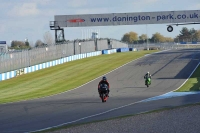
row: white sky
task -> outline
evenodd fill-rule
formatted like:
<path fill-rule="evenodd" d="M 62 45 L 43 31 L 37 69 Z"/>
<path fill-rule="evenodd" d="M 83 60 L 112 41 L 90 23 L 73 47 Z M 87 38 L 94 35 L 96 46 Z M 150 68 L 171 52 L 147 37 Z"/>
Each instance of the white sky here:
<path fill-rule="evenodd" d="M 138 12 L 170 11 L 183 10 L 200 10 L 200 0 L 0 0 L 0 41 L 7 41 L 7 44 L 9 44 L 11 40 L 15 40 L 24 41 L 27 37 L 30 42 L 34 44 L 39 39 L 43 41 L 43 36 L 45 32 L 50 32 L 54 39 L 54 31 L 51 31 L 49 27 L 49 22 L 54 20 L 54 15 L 63 15 L 86 14 L 92 14 L 115 13 Z M 200 29 L 200 25 L 195 25 L 175 26 L 173 32 L 169 33 L 166 29 L 167 28 L 166 24 L 153 25 L 144 25 L 115 26 L 88 27 L 74 28 L 65 28 L 65 39 L 69 40 L 78 39 L 76 38 L 82 39 L 82 31 L 86 31 L 91 29 L 100 31 L 100 38 L 114 38 L 120 40 L 125 33 L 132 31 L 136 32 L 139 35 L 147 33 L 150 38 L 154 33 L 158 32 L 168 37 L 174 37 L 179 34 L 182 27 Z"/>

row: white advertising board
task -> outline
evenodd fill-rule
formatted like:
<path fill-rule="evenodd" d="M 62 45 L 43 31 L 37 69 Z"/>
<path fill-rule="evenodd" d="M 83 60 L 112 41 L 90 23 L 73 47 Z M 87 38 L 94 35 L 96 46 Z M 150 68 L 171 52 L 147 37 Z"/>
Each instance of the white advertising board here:
<path fill-rule="evenodd" d="M 127 13 L 121 13 L 101 14 L 92 14 L 72 15 L 56 15 L 54 16 L 55 26 L 66 27 L 77 27 L 96 26 L 102 26 L 121 25 L 127 25 L 146 24 L 157 24 L 172 23 L 176 23 L 195 22 L 200 22 L 200 10 L 186 10 L 184 11 L 172 11 L 152 12 L 147 12 Z"/>

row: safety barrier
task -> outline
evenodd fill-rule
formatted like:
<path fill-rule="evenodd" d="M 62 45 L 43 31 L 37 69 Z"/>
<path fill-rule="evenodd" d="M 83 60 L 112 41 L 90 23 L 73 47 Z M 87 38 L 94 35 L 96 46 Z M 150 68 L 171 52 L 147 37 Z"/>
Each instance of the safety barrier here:
<path fill-rule="evenodd" d="M 118 47 L 117 52 L 128 52 L 129 50 L 129 48 L 119 48 Z"/>
<path fill-rule="evenodd" d="M 102 50 L 102 54 L 108 54 L 108 50 Z"/>
<path fill-rule="evenodd" d="M 200 42 L 193 41 L 191 42 L 178 42 L 181 44 L 200 44 Z"/>
<path fill-rule="evenodd" d="M 110 50 L 102 50 L 102 54 L 109 54 L 116 53 L 118 51 L 116 49 L 112 49 Z"/>
<path fill-rule="evenodd" d="M 0 73 L 0 81 L 6 80 L 21 75 L 32 72 L 42 69 L 47 68 L 68 62 L 75 60 L 76 60 L 89 57 L 101 55 L 102 53 L 102 51 L 98 51 L 94 52 L 86 53 L 82 54 L 74 55 L 66 57 L 52 61 L 51 61 L 28 67 L 19 69 L 17 70 L 12 71 L 3 73 Z"/>
<path fill-rule="evenodd" d="M 135 48 L 129 48 L 129 51 L 137 51 L 137 49 Z"/>

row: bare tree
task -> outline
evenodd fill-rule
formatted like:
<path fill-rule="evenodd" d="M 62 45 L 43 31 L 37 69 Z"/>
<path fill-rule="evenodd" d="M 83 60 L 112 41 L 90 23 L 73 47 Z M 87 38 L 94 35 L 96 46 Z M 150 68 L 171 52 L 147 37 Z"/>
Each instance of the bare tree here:
<path fill-rule="evenodd" d="M 48 45 L 53 45 L 54 43 L 53 37 L 50 32 L 45 32 L 44 37 L 44 43 Z"/>
<path fill-rule="evenodd" d="M 35 47 L 39 47 L 44 46 L 44 44 L 41 40 L 37 40 L 35 44 Z"/>

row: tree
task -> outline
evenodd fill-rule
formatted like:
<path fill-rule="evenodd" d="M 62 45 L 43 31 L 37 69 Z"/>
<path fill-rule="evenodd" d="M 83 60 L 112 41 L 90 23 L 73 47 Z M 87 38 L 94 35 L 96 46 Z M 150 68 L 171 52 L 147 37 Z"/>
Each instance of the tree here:
<path fill-rule="evenodd" d="M 191 37 L 191 35 L 190 37 L 191 33 L 188 28 L 184 27 L 183 26 L 182 31 L 181 29 L 179 36 L 178 34 L 179 41 L 185 42 L 183 41 L 189 41 Z"/>
<path fill-rule="evenodd" d="M 138 40 L 138 34 L 134 32 L 130 32 L 125 34 L 124 34 L 121 40 L 128 43 L 133 43 L 133 42 Z"/>
<path fill-rule="evenodd" d="M 135 41 L 139 40 L 138 39 L 138 34 L 134 32 L 129 32 L 130 38 L 132 42 Z"/>
<path fill-rule="evenodd" d="M 165 37 L 165 42 L 174 42 L 174 39 L 170 37 Z"/>
<path fill-rule="evenodd" d="M 143 35 L 139 36 L 140 42 L 144 43 L 147 39 L 147 35 L 145 34 L 141 34 Z"/>
<path fill-rule="evenodd" d="M 35 47 L 40 47 L 45 45 L 41 40 L 37 40 L 35 44 Z"/>
<path fill-rule="evenodd" d="M 198 41 L 200 41 L 200 30 L 197 30 L 196 35 L 194 36 L 196 36 Z"/>
<path fill-rule="evenodd" d="M 159 43 L 165 42 L 165 37 L 159 33 L 157 31 L 154 35 L 153 33 L 151 40 L 155 43 L 156 42 L 161 42 Z"/>
<path fill-rule="evenodd" d="M 124 42 L 130 43 L 128 42 L 130 42 L 129 38 L 129 34 L 127 33 L 125 34 L 124 34 L 121 40 Z"/>
<path fill-rule="evenodd" d="M 146 40 L 147 39 L 147 35 L 145 34 L 141 34 L 143 35 L 139 36 L 139 39 L 142 40 Z"/>
<path fill-rule="evenodd" d="M 31 47 L 24 42 L 22 41 L 12 41 L 11 44 L 11 48 L 18 49 L 27 49 Z"/>
<path fill-rule="evenodd" d="M 197 31 L 193 34 L 192 39 L 194 41 L 200 41 L 200 30 L 195 30 Z"/>
<path fill-rule="evenodd" d="M 44 39 L 44 43 L 48 45 L 53 45 L 54 43 L 53 37 L 52 36 L 50 32 L 45 32 L 44 37 L 43 35 Z"/>
<path fill-rule="evenodd" d="M 182 30 L 181 30 L 179 35 L 175 37 L 176 42 L 183 42 L 196 41 L 200 40 L 200 30 L 196 30 L 193 28 L 189 30 L 188 28 L 184 27 L 183 26 Z"/>

